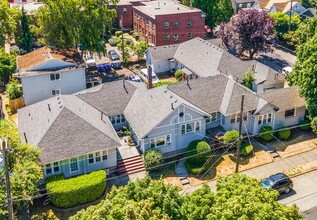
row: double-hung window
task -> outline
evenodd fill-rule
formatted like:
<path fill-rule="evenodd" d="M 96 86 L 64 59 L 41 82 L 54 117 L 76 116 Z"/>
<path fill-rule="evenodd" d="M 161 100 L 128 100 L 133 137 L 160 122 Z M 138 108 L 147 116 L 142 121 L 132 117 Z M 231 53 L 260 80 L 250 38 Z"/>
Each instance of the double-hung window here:
<path fill-rule="evenodd" d="M 165 29 L 169 29 L 169 22 L 167 21 L 164 23 Z"/>
<path fill-rule="evenodd" d="M 46 175 L 60 172 L 60 166 L 59 162 L 52 162 L 54 163 L 47 164 L 46 163 L 45 168 L 44 170 Z"/>
<path fill-rule="evenodd" d="M 53 73 L 49 75 L 51 76 L 50 77 L 51 81 L 58 80 L 60 80 L 61 79 L 60 74 L 61 73 Z"/>
<path fill-rule="evenodd" d="M 188 20 L 187 23 L 187 27 L 191 27 L 192 25 L 192 24 L 191 20 Z"/>
<path fill-rule="evenodd" d="M 164 36 L 164 40 L 169 40 L 170 39 L 170 35 L 169 34 L 165 34 Z"/>
<path fill-rule="evenodd" d="M 272 114 L 270 113 L 271 114 L 259 115 L 258 118 L 258 125 L 264 124 L 271 123 L 272 118 Z"/>
<path fill-rule="evenodd" d="M 179 39 L 179 35 L 178 34 L 174 34 L 174 41 L 178 41 Z"/>
<path fill-rule="evenodd" d="M 174 21 L 174 27 L 177 28 L 178 28 L 178 21 Z"/>
<path fill-rule="evenodd" d="M 55 96 L 60 94 L 60 89 L 55 89 L 51 91 L 52 96 Z"/>
<path fill-rule="evenodd" d="M 124 116 L 125 115 L 113 115 L 115 116 L 110 116 L 109 118 L 112 124 L 117 124 L 126 122 L 126 120 Z"/>
<path fill-rule="evenodd" d="M 195 121 L 197 122 L 193 122 L 184 124 L 181 125 L 181 134 L 185 134 L 189 133 L 196 132 L 200 131 L 201 127 L 201 122 L 199 121 Z"/>
<path fill-rule="evenodd" d="M 88 164 L 92 164 L 100 162 L 108 159 L 108 151 L 106 150 L 98 152 L 88 154 Z"/>

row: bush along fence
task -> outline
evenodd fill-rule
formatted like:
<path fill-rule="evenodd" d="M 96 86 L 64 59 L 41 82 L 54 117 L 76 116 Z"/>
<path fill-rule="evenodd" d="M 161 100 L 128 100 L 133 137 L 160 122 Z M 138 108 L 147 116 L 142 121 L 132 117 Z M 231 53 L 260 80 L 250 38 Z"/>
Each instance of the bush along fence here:
<path fill-rule="evenodd" d="M 73 178 L 69 179 L 64 179 L 63 175 L 58 175 L 50 177 L 46 179 L 46 186 L 49 198 L 52 204 L 60 208 L 68 208 L 94 201 L 102 196 L 106 188 L 106 173 L 104 170 L 94 171 L 94 172 Z"/>

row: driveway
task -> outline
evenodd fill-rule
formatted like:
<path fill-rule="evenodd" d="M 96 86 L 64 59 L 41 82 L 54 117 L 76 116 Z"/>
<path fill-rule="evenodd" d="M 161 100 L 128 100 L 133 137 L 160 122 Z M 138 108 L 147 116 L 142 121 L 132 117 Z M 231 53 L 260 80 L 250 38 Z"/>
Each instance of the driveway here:
<path fill-rule="evenodd" d="M 300 209 L 300 211 L 305 213 L 305 211 L 309 210 L 317 206 L 317 171 L 313 171 L 306 174 L 301 175 L 292 179 L 294 183 L 294 190 L 292 191 L 288 194 L 283 194 L 279 197 L 279 201 L 284 204 L 288 205 L 292 204 L 296 204 Z M 316 208 L 312 210 L 316 212 Z"/>

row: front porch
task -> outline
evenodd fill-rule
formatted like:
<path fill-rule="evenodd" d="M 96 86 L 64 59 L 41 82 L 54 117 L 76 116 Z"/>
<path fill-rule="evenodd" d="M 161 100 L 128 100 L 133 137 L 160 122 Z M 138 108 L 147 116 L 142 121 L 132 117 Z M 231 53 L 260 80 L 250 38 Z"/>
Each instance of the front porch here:
<path fill-rule="evenodd" d="M 225 133 L 225 130 L 220 126 L 216 126 L 218 127 L 210 128 L 206 129 L 206 135 L 204 139 L 207 143 L 211 145 L 211 146 L 216 144 L 217 143 L 222 143 L 222 139 Z"/>

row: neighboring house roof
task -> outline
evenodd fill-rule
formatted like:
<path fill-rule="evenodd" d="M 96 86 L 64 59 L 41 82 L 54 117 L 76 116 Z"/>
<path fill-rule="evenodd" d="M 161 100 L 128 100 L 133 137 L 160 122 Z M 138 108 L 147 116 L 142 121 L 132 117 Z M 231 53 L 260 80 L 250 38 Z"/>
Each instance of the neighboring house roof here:
<path fill-rule="evenodd" d="M 253 3 L 256 1 L 254 0 L 234 0 L 237 4 L 248 3 Z"/>
<path fill-rule="evenodd" d="M 91 89 L 85 90 L 76 94 L 78 97 L 87 103 L 91 105 L 108 116 L 123 114 L 124 110 L 128 104 L 136 89 L 139 83 L 133 83 L 130 81 L 124 81 L 120 80 L 110 83 L 106 83 Z"/>
<path fill-rule="evenodd" d="M 303 107 L 305 106 L 305 102 L 304 98 L 300 97 L 299 94 L 299 88 L 297 87 L 290 87 L 288 88 L 278 89 L 263 93 L 259 94 L 259 96 L 266 100 L 271 104 L 279 108 L 279 111 L 283 111 L 294 108 Z"/>
<path fill-rule="evenodd" d="M 22 139 L 28 143 L 32 144 L 43 150 L 40 156 L 41 163 L 44 164 L 80 156 L 93 152 L 109 148 L 114 148 L 120 146 L 120 142 L 109 120 L 109 118 L 93 107 L 89 105 L 74 95 L 65 95 L 54 97 L 29 106 L 18 110 L 19 118 L 19 130 Z"/>
<path fill-rule="evenodd" d="M 200 38 L 195 38 L 180 44 L 174 56 L 175 59 L 185 65 L 187 69 L 195 73 L 201 77 L 206 77 L 220 74 L 217 68 L 223 54 L 223 50 L 208 42 Z"/>
<path fill-rule="evenodd" d="M 179 46 L 179 44 L 171 44 L 173 45 L 161 46 L 149 47 L 148 50 L 151 55 L 153 61 L 158 60 L 172 59 L 174 56 L 176 51 Z"/>
<path fill-rule="evenodd" d="M 307 9 L 300 14 L 301 15 L 303 15 L 310 18 L 315 16 L 316 14 L 316 9 L 314 8 L 309 8 Z"/>
<path fill-rule="evenodd" d="M 266 65 L 262 63 L 258 62 L 256 62 L 254 70 L 255 81 L 254 83 L 258 85 L 259 84 L 272 84 L 285 81 L 285 77 L 283 74 L 279 73 Z"/>
<path fill-rule="evenodd" d="M 138 136 L 138 137 L 142 138 L 146 135 L 176 109 L 183 104 L 196 110 L 203 113 L 200 109 L 178 96 L 174 93 L 167 89 L 167 86 L 162 86 L 154 89 L 148 90 L 145 87 L 137 89 L 134 94 L 129 103 L 124 111 L 124 114 L 128 121 L 131 126 Z M 209 113 L 204 113 L 207 115 Z"/>
<path fill-rule="evenodd" d="M 262 9 L 265 9 L 267 5 L 270 1 L 271 0 L 258 0 L 259 7 Z"/>
<path fill-rule="evenodd" d="M 150 1 L 146 2 L 142 2 L 142 6 L 138 6 L 134 7 L 136 9 L 140 11 L 153 18 L 158 15 L 180 14 L 184 13 L 201 12 L 201 10 L 195 8 L 191 8 L 183 5 L 179 3 L 172 1 Z"/>
<path fill-rule="evenodd" d="M 277 2 L 275 3 L 274 4 L 277 12 L 279 12 L 286 13 L 289 9 L 290 11 L 290 7 L 286 7 L 289 5 L 289 2 Z"/>
<path fill-rule="evenodd" d="M 83 62 L 80 55 L 75 51 L 71 51 L 65 52 L 61 50 L 50 48 L 46 46 L 21 56 L 17 56 L 17 68 L 18 72 L 15 75 L 20 77 L 39 74 L 43 74 L 49 71 L 53 71 L 60 70 L 66 68 L 71 68 L 82 64 Z"/>

